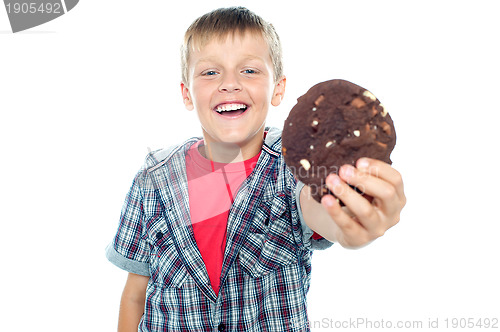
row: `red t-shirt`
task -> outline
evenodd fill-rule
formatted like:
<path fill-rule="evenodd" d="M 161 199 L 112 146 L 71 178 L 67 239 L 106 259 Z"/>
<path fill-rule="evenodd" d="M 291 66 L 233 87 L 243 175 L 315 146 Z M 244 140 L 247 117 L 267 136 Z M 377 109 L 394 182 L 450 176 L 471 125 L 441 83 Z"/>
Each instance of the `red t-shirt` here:
<path fill-rule="evenodd" d="M 226 233 L 229 210 L 240 186 L 253 170 L 261 153 L 250 159 L 242 162 L 228 163 L 213 162 L 203 157 L 197 148 L 203 144 L 202 140 L 193 145 L 186 155 L 186 166 L 188 186 L 190 215 L 195 239 L 203 259 L 214 291 L 218 294 L 220 283 L 220 278 L 226 242 Z"/>

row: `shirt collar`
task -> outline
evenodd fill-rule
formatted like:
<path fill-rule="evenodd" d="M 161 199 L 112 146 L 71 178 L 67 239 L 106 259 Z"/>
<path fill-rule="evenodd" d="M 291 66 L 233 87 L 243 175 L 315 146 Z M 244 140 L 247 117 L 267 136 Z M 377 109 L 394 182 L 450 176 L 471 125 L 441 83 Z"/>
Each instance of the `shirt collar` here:
<path fill-rule="evenodd" d="M 262 149 L 273 157 L 278 158 L 281 154 L 281 130 L 277 128 L 271 127 L 267 127 L 266 130 L 267 132 Z"/>

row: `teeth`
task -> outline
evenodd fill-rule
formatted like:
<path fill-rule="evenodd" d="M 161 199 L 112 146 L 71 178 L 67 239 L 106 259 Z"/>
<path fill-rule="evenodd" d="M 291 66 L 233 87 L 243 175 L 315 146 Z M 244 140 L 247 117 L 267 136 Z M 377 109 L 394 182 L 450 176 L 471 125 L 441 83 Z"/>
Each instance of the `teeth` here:
<path fill-rule="evenodd" d="M 240 109 L 246 109 L 247 107 L 246 105 L 238 103 L 232 103 L 230 104 L 223 104 L 218 106 L 216 110 L 216 111 L 220 113 L 226 111 L 232 111 Z"/>

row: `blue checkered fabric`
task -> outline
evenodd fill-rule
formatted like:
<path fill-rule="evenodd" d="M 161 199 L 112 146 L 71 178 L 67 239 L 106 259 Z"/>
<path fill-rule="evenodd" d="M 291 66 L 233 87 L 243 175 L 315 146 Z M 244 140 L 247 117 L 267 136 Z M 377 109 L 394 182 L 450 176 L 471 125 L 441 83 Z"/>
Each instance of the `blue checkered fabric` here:
<path fill-rule="evenodd" d="M 331 246 L 330 241 L 311 239 L 312 232 L 303 221 L 297 200 L 300 187 L 281 156 L 281 131 L 269 127 L 261 155 L 253 172 L 243 183 L 235 198 L 229 214 L 225 252 L 221 275 L 221 287 L 217 297 L 213 290 L 201 255 L 195 241 L 190 220 L 188 193 L 185 165 L 185 152 L 200 138 L 193 138 L 178 146 L 148 154 L 144 167 L 137 173 L 124 204 L 117 233 L 113 241 L 106 250 L 107 257 L 112 263 L 129 272 L 149 276 L 144 313 L 138 331 L 215 331 L 219 330 L 252 332 L 265 331 L 309 331 L 306 308 L 306 297 L 310 282 L 312 249 L 321 249 Z"/>

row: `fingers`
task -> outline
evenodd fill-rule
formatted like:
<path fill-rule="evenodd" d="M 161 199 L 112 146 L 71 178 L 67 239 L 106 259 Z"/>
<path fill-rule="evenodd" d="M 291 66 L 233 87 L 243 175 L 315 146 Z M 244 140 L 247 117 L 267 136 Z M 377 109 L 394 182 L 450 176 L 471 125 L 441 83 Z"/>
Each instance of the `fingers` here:
<path fill-rule="evenodd" d="M 356 247 L 366 244 L 383 235 L 385 231 L 399 222 L 400 213 L 406 202 L 401 174 L 384 162 L 367 158 L 360 158 L 355 167 L 351 165 L 343 165 L 339 171 L 339 175 L 331 173 L 326 179 L 326 184 L 334 196 L 330 195 L 323 196 L 321 203 L 328 214 L 337 226 L 338 232 L 334 237 L 344 246 Z M 365 197 L 355 190 L 353 186 L 374 199 Z M 340 201 L 346 206 L 341 206 Z"/>
<path fill-rule="evenodd" d="M 348 210 L 340 206 L 339 201 L 331 195 L 326 195 L 322 197 L 321 203 L 337 226 L 340 232 L 337 233 L 335 237 L 338 243 L 339 243 L 344 247 L 358 247 L 366 244 L 375 238 L 369 235 L 367 231 Z"/>
<path fill-rule="evenodd" d="M 401 174 L 395 169 L 388 164 L 379 160 L 367 158 L 360 158 L 356 164 L 357 170 L 363 174 L 375 177 L 383 180 L 389 183 L 393 186 L 396 191 L 396 193 L 401 199 L 405 198 L 404 191 L 404 187 Z"/>
<path fill-rule="evenodd" d="M 395 225 L 399 220 L 400 211 L 406 202 L 401 175 L 389 165 L 381 161 L 365 158 L 361 158 L 357 163 L 357 167 L 350 165 L 345 165 L 340 168 L 339 175 L 331 174 L 328 176 L 326 181 L 327 185 L 334 195 L 342 201 L 364 228 L 370 233 L 376 236 L 380 236 L 389 228 Z M 373 200 L 365 198 L 356 191 L 351 186 L 372 197 Z"/>
<path fill-rule="evenodd" d="M 327 177 L 326 182 L 327 186 L 329 187 L 332 193 L 344 203 L 361 222 L 365 220 L 375 218 L 375 212 L 372 204 L 368 200 L 364 198 L 357 192 L 353 189 L 337 175 L 331 174 Z M 343 168 L 343 172 L 353 172 L 353 174 L 349 175 L 349 179 L 355 177 L 355 171 L 352 167 L 347 169 Z"/>
<path fill-rule="evenodd" d="M 356 168 L 350 165 L 344 165 L 340 170 L 339 175 L 344 181 L 354 186 L 364 193 L 368 194 L 374 198 L 373 202 L 375 206 L 382 209 L 387 213 L 391 213 L 403 207 L 406 202 L 406 198 L 404 194 L 403 182 L 399 173 L 388 164 L 375 160 L 370 160 L 371 164 L 364 165 L 365 161 L 361 160 L 356 164 L 361 167 Z"/>
<path fill-rule="evenodd" d="M 339 176 L 335 174 L 330 174 L 326 180 L 327 185 L 332 193 L 345 204 L 348 209 L 349 213 L 341 209 L 339 203 L 335 201 L 336 204 L 332 203 L 328 211 L 333 219 L 341 229 L 353 232 L 354 223 L 361 227 L 364 231 L 370 235 L 369 238 L 373 239 L 382 235 L 388 227 L 382 222 L 384 218 L 381 211 L 375 208 L 371 203 L 352 188 L 345 182 L 341 180 Z M 329 198 L 324 198 L 324 205 L 331 202 Z M 362 232 L 357 231 L 358 236 L 362 236 Z"/>

